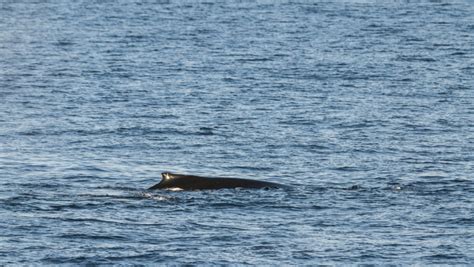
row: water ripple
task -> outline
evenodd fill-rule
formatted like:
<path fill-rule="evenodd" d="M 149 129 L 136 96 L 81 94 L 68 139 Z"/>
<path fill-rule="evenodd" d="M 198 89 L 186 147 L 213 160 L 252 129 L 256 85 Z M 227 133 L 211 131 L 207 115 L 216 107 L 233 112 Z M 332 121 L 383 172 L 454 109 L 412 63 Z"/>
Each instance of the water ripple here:
<path fill-rule="evenodd" d="M 456 264 L 469 265 L 473 260 L 473 193 L 474 151 L 472 38 L 474 6 L 470 1 L 353 1 L 205 2 L 141 1 L 48 3 L 43 1 L 26 3 L 11 1 L 0 4 L 0 230 L 0 265 L 64 264 L 109 265 L 310 265 L 383 264 L 403 265 Z M 145 189 L 158 182 L 163 171 L 269 180 L 292 186 L 283 190 L 154 191 Z"/>

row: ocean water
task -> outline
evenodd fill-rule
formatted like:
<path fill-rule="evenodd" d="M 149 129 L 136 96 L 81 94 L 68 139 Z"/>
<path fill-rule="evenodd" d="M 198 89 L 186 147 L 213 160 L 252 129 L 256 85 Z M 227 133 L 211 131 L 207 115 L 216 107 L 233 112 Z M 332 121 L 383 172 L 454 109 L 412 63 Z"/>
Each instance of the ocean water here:
<path fill-rule="evenodd" d="M 331 264 L 470 264 L 474 263 L 474 4 L 470 1 L 124 1 L 0 1 L 0 265 L 59 264 L 185 264 L 300 265 Z M 163 171 L 212 176 L 228 176 L 270 181 L 291 185 L 290 189 L 262 190 L 225 190 L 182 192 L 146 190 L 158 182 Z"/>

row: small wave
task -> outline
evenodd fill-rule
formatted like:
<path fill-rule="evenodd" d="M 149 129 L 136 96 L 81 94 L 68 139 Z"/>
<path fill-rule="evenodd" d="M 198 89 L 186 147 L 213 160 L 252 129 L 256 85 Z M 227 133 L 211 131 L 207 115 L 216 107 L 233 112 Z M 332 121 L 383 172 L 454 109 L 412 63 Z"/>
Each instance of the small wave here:
<path fill-rule="evenodd" d="M 101 223 L 105 224 L 124 225 L 134 225 L 153 226 L 159 226 L 166 225 L 163 223 L 149 222 L 130 220 L 114 220 L 108 219 L 88 218 L 84 218 L 80 217 L 82 218 L 61 218 L 62 221 L 69 222 L 80 222 Z"/>
<path fill-rule="evenodd" d="M 330 207 L 325 206 L 310 204 L 299 204 L 301 203 L 290 205 L 291 204 L 285 205 L 279 204 L 273 203 L 275 204 L 271 204 L 260 206 L 266 210 L 273 209 L 273 210 L 290 211 L 302 212 L 310 210 L 320 210 L 327 209 Z"/>
<path fill-rule="evenodd" d="M 149 199 L 155 200 L 158 201 L 167 201 L 171 200 L 176 199 L 176 198 L 172 196 L 162 195 L 157 195 L 149 193 L 143 192 L 145 193 L 139 193 L 138 195 L 144 198 Z"/>
<path fill-rule="evenodd" d="M 58 238 L 71 239 L 82 239 L 101 240 L 114 240 L 121 241 L 128 240 L 128 238 L 123 236 L 115 235 L 103 235 L 83 234 L 75 233 L 73 234 L 64 234 L 57 236 Z"/>
<path fill-rule="evenodd" d="M 106 186 L 98 186 L 97 189 L 108 189 L 120 191 L 133 191 L 137 190 L 137 188 L 124 186 L 118 186 L 112 185 L 114 186 L 108 185 L 104 185 Z"/>
<path fill-rule="evenodd" d="M 419 56 L 415 55 L 411 55 L 413 56 L 399 56 L 394 59 L 398 61 L 413 62 L 427 62 L 431 63 L 432 62 L 436 62 L 436 60 L 432 58 L 428 57 Z"/>
<path fill-rule="evenodd" d="M 178 135 L 182 136 L 205 135 L 213 135 L 212 129 L 204 127 L 196 131 L 190 130 L 182 130 L 174 128 L 162 128 L 158 129 L 146 127 L 138 126 L 132 127 L 105 128 L 99 129 L 92 129 L 88 130 L 84 129 L 75 129 L 57 130 L 56 128 L 40 129 L 30 129 L 24 130 L 17 132 L 18 135 L 27 136 L 87 136 L 108 135 L 131 136 L 138 136 L 161 135 Z"/>
<path fill-rule="evenodd" d="M 207 203 L 206 206 L 208 206 L 216 208 L 232 208 L 248 206 L 248 204 L 247 203 L 243 203 L 227 202 L 215 202 L 213 203 Z"/>
<path fill-rule="evenodd" d="M 107 170 L 103 168 L 101 168 L 97 166 L 87 165 L 80 165 L 82 166 L 77 166 L 64 169 L 64 171 L 83 171 L 100 172 L 107 172 Z"/>
<path fill-rule="evenodd" d="M 239 165 L 237 166 L 230 166 L 229 169 L 238 169 L 242 170 L 257 171 L 262 171 L 269 172 L 274 171 L 274 168 L 270 167 L 265 167 L 245 166 Z"/>
<path fill-rule="evenodd" d="M 454 52 L 449 55 L 454 56 L 462 56 L 469 55 L 469 53 L 467 52 Z"/>
<path fill-rule="evenodd" d="M 95 193 L 89 193 L 79 194 L 77 195 L 81 197 L 94 198 L 103 198 L 122 199 L 141 199 L 142 197 L 138 195 L 134 195 L 132 194 L 130 195 L 119 192 L 115 193 L 103 193 L 97 192 Z"/>
<path fill-rule="evenodd" d="M 419 174 L 418 173 L 418 177 L 423 178 L 444 178 L 448 177 L 448 174 L 446 172 L 440 171 L 425 171 L 427 172 L 423 172 Z"/>
<path fill-rule="evenodd" d="M 362 190 L 363 188 L 362 186 L 358 185 L 353 185 L 344 189 L 347 190 L 354 191 L 358 190 Z"/>
<path fill-rule="evenodd" d="M 272 61 L 272 59 L 270 58 L 243 58 L 241 59 L 236 59 L 237 62 L 245 63 L 246 62 L 261 62 Z"/>
<path fill-rule="evenodd" d="M 61 47 L 74 45 L 74 42 L 67 40 L 60 40 L 56 42 L 55 41 L 54 45 Z"/>
<path fill-rule="evenodd" d="M 146 259 L 148 263 L 149 262 L 161 262 L 159 261 L 175 262 L 177 257 L 168 256 L 164 256 L 160 255 L 156 252 L 151 252 L 147 253 L 142 253 L 133 255 L 121 256 L 112 256 L 106 257 L 103 259 L 109 262 L 125 261 L 129 260 Z"/>
<path fill-rule="evenodd" d="M 435 254 L 427 256 L 422 257 L 423 259 L 428 260 L 433 263 L 446 263 L 445 260 L 448 260 L 448 262 L 452 260 L 459 260 L 465 257 L 466 256 L 458 253 L 447 254 L 445 253 L 437 253 L 439 254 Z"/>
<path fill-rule="evenodd" d="M 58 211 L 66 210 L 83 209 L 90 209 L 94 208 L 107 206 L 107 203 L 93 203 L 87 202 L 89 203 L 76 203 L 58 204 L 54 204 L 49 206 L 51 210 Z"/>
<path fill-rule="evenodd" d="M 448 222 L 453 225 L 459 225 L 470 226 L 474 226 L 474 218 L 470 217 L 468 218 L 457 218 L 449 220 Z"/>
<path fill-rule="evenodd" d="M 214 230 L 219 229 L 223 229 L 235 231 L 240 231 L 245 230 L 245 228 L 234 226 L 236 225 L 208 225 L 201 223 L 193 222 L 189 225 L 199 229 Z"/>
<path fill-rule="evenodd" d="M 333 170 L 347 172 L 354 172 L 359 171 L 361 170 L 357 167 L 351 166 L 343 166 L 339 167 L 331 168 Z"/>
<path fill-rule="evenodd" d="M 198 130 L 200 131 L 195 134 L 199 135 L 214 135 L 213 129 L 211 128 L 206 127 L 202 127 Z"/>
<path fill-rule="evenodd" d="M 26 183 L 22 183 L 17 185 L 23 188 L 33 189 L 37 190 L 42 189 L 49 189 L 62 188 L 66 188 L 70 187 L 68 185 L 50 182 L 50 183 L 41 182 L 37 183 L 32 183 L 28 182 Z"/>

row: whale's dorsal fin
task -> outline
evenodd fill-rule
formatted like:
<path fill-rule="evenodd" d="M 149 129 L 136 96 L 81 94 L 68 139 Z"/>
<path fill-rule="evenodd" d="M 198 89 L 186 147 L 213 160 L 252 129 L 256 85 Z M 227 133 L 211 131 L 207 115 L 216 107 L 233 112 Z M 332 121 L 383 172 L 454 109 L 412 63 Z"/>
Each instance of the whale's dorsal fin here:
<path fill-rule="evenodd" d="M 161 173 L 162 178 L 160 182 L 149 188 L 150 189 L 158 189 L 165 188 L 169 181 L 175 178 L 176 178 L 172 173 L 166 172 L 162 172 L 164 173 Z"/>
<path fill-rule="evenodd" d="M 164 172 L 160 175 L 162 175 L 162 179 L 165 180 L 169 180 L 174 178 L 175 176 L 171 173 L 168 172 Z"/>

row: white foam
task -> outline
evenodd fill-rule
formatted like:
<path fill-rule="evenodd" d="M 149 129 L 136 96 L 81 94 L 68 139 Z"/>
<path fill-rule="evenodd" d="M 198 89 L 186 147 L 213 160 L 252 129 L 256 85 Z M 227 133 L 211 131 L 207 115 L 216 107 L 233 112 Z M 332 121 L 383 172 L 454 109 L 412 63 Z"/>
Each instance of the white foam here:
<path fill-rule="evenodd" d="M 178 187 L 172 187 L 174 188 L 169 188 L 166 190 L 173 191 L 183 191 L 183 189 Z"/>

